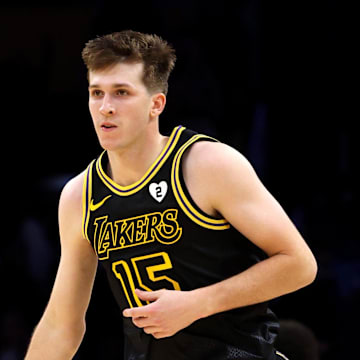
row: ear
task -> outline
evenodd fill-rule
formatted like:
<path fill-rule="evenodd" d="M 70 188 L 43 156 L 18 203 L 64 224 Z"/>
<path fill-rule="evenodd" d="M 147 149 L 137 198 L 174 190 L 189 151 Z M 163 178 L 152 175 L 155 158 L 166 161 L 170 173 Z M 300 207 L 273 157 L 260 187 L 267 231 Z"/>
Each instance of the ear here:
<path fill-rule="evenodd" d="M 165 107 L 166 102 L 166 98 L 165 94 L 161 93 L 157 93 L 152 96 L 152 99 L 150 111 L 150 116 L 153 118 L 157 118 L 163 111 Z"/>

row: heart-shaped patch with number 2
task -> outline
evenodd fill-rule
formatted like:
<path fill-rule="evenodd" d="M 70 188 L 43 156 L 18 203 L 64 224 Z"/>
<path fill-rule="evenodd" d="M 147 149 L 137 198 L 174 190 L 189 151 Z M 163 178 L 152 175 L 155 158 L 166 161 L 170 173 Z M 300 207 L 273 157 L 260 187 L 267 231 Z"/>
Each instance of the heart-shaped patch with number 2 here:
<path fill-rule="evenodd" d="M 168 189 L 168 184 L 165 182 L 167 181 L 161 181 L 159 184 L 155 183 L 151 183 L 149 187 L 149 191 L 151 195 L 154 199 L 160 203 L 164 198 L 166 194 Z"/>

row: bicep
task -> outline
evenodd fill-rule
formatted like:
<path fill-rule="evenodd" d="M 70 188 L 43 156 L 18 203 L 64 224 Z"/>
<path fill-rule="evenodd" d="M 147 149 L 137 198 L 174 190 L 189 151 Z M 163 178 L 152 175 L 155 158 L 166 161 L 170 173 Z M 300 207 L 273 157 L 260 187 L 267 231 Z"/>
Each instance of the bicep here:
<path fill-rule="evenodd" d="M 232 196 L 226 204 L 222 204 L 220 210 L 224 216 L 235 228 L 268 254 L 270 256 L 277 253 L 287 252 L 295 248 L 303 242 L 301 236 L 283 209 L 277 201 L 261 184 L 252 185 L 252 188 L 247 195 L 245 199 L 234 191 Z"/>
<path fill-rule="evenodd" d="M 264 186 L 256 174 L 249 162 L 240 154 L 233 150 L 228 149 L 227 160 L 220 162 L 222 169 L 215 173 L 223 175 L 215 178 L 217 188 L 220 189 L 214 199 L 214 205 L 219 212 L 241 233 L 270 256 L 279 253 L 293 253 L 306 248 L 304 240 L 284 210 L 278 202 Z"/>
<path fill-rule="evenodd" d="M 81 197 L 71 189 L 64 189 L 60 199 L 59 210 L 59 223 L 61 246 L 61 255 L 58 269 L 55 281 L 46 312 L 53 321 L 67 325 L 72 325 L 84 320 L 85 315 L 90 299 L 97 267 L 97 258 L 92 248 L 86 239 L 83 238 L 81 230 Z"/>

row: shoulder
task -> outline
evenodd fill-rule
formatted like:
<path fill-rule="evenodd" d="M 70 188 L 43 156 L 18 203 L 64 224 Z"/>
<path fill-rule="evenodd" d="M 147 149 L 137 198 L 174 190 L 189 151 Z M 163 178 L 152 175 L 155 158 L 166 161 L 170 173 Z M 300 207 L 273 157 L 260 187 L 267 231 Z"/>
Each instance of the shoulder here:
<path fill-rule="evenodd" d="M 189 171 L 213 177 L 224 176 L 227 174 L 234 174 L 239 172 L 244 175 L 253 173 L 253 168 L 244 155 L 232 147 L 221 142 L 199 141 L 191 146 L 184 155 L 183 171 Z"/>
<path fill-rule="evenodd" d="M 73 178 L 72 178 L 67 182 L 62 190 L 60 198 L 60 205 L 63 204 L 72 204 L 80 202 L 81 204 L 83 192 L 83 185 L 86 172 L 85 170 Z"/>
<path fill-rule="evenodd" d="M 192 196 L 205 211 L 210 214 L 219 213 L 225 216 L 223 208 L 236 199 L 239 201 L 243 201 L 256 191 L 261 185 L 259 180 L 252 166 L 245 156 L 232 147 L 223 143 L 215 142 L 202 141 L 193 144 L 185 154 L 182 169 L 185 182 Z"/>
<path fill-rule="evenodd" d="M 65 227 L 74 226 L 74 228 L 81 229 L 82 220 L 83 216 L 83 187 L 84 181 L 86 174 L 86 170 L 85 170 L 79 174 L 71 179 L 67 182 L 62 190 L 60 197 L 59 204 L 59 222 L 60 228 Z"/>

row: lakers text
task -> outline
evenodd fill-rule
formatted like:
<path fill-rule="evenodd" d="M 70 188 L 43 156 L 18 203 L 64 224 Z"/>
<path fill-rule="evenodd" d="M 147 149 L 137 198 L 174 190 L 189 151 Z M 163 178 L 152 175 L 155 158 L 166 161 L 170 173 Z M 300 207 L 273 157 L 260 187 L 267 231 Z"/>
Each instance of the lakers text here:
<path fill-rule="evenodd" d="M 144 245 L 156 241 L 168 245 L 172 244 L 178 241 L 182 234 L 182 230 L 177 220 L 178 214 L 178 210 L 174 209 L 168 209 L 163 212 L 156 212 L 130 218 L 113 221 L 108 221 L 108 215 L 96 218 L 94 222 L 94 247 L 98 253 L 99 260 L 104 260 L 109 258 L 109 252 L 122 249 L 133 246 Z"/>

